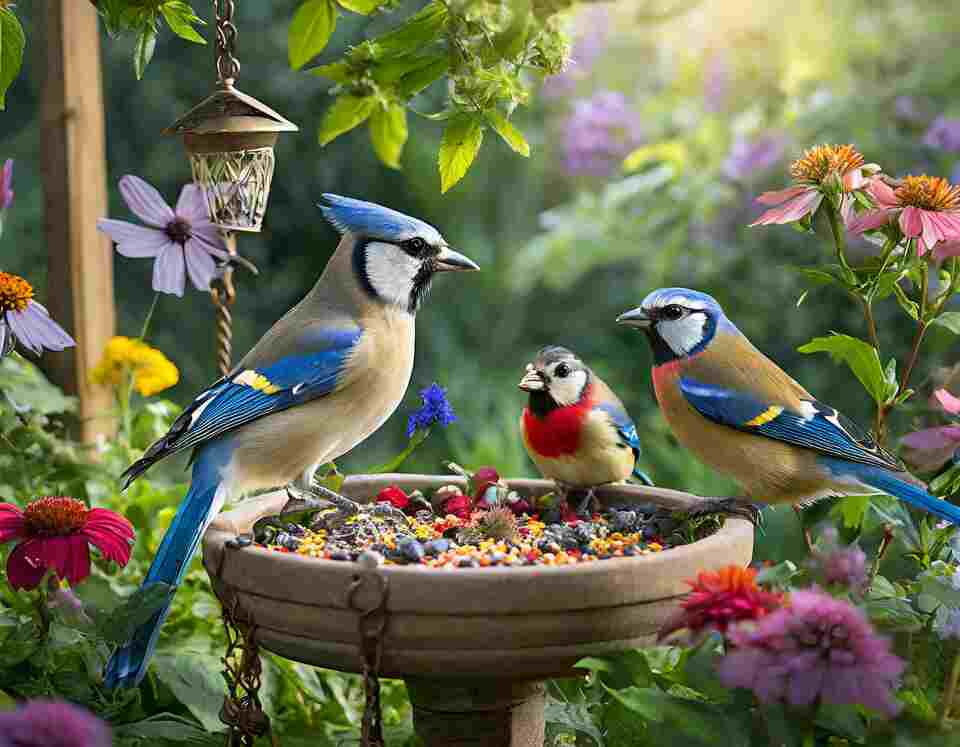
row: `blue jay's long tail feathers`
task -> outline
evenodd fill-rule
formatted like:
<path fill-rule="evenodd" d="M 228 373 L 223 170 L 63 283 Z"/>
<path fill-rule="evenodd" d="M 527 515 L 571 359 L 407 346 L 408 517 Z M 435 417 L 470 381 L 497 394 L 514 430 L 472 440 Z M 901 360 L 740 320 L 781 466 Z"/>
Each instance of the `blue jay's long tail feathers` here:
<path fill-rule="evenodd" d="M 951 523 L 960 525 L 960 507 L 929 494 L 923 488 L 902 479 L 895 473 L 881 468 L 847 462 L 844 471 L 857 477 L 861 482 L 931 513 Z"/>
<path fill-rule="evenodd" d="M 654 486 L 654 483 L 650 477 L 637 466 L 633 471 L 633 476 L 642 482 L 645 486 Z"/>
<path fill-rule="evenodd" d="M 203 532 L 222 507 L 224 500 L 224 492 L 221 485 L 221 471 L 229 460 L 232 444 L 228 441 L 213 441 L 200 451 L 194 464 L 190 490 L 183 500 L 162 541 L 143 583 L 144 587 L 157 583 L 169 584 L 176 590 L 198 548 Z M 105 669 L 105 686 L 110 689 L 137 686 L 144 676 L 157 643 L 161 627 L 169 611 L 169 603 L 137 629 L 133 637 L 113 654 Z"/>

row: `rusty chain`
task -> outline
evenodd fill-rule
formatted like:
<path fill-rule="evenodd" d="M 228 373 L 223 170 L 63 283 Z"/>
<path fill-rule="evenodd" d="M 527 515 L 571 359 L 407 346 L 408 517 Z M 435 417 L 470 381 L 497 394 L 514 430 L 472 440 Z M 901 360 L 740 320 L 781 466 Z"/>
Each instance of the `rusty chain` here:
<path fill-rule="evenodd" d="M 238 32 L 237 28 L 233 21 L 236 5 L 235 0 L 213 0 L 213 8 L 215 23 L 216 47 L 216 63 L 218 82 L 231 87 L 240 75 L 240 65 L 235 55 L 235 49 Z"/>
<path fill-rule="evenodd" d="M 219 718 L 229 729 L 225 743 L 226 747 L 252 747 L 258 737 L 269 733 L 275 746 L 277 742 L 270 728 L 270 719 L 264 711 L 259 696 L 259 690 L 261 686 L 262 668 L 258 645 L 255 640 L 256 625 L 244 620 L 237 614 L 239 603 L 235 597 L 230 606 L 224 605 L 222 615 L 227 641 L 226 653 L 222 659 L 227 690 Z"/>
<path fill-rule="evenodd" d="M 236 299 L 236 290 L 233 280 L 233 267 L 227 263 L 211 282 L 210 289 L 212 300 L 216 310 L 217 363 L 222 375 L 227 375 L 232 367 L 232 339 L 233 335 L 232 326 L 233 322 L 231 308 Z M 228 232 L 224 232 L 224 241 L 231 259 L 237 258 L 236 243 L 236 237 Z"/>
<path fill-rule="evenodd" d="M 383 640 L 388 620 L 386 608 L 389 594 L 388 578 L 374 570 L 368 570 L 355 576 L 347 590 L 347 607 L 359 610 L 358 626 L 361 654 L 363 658 L 363 677 L 365 692 L 365 706 L 362 720 L 361 735 L 361 747 L 384 747 L 379 676 L 383 649 Z M 366 609 L 360 609 L 355 602 L 356 595 L 367 579 L 374 579 L 378 585 L 376 604 Z"/>

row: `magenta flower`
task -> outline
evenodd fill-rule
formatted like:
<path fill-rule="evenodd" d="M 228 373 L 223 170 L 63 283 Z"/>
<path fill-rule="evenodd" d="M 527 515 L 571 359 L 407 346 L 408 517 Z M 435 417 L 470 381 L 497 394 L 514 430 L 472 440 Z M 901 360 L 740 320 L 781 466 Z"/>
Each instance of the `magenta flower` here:
<path fill-rule="evenodd" d="M 134 258 L 156 258 L 153 274 L 153 289 L 182 297 L 185 287 L 187 275 L 197 290 L 207 291 L 216 273 L 216 260 L 227 260 L 228 254 L 219 229 L 210 221 L 202 189 L 194 184 L 185 185 L 182 189 L 175 210 L 170 208 L 158 191 L 144 180 L 129 174 L 119 180 L 120 192 L 131 211 L 147 225 L 143 227 L 121 220 L 102 219 L 97 222 L 98 229 L 110 236 L 121 255 Z"/>
<path fill-rule="evenodd" d="M 74 346 L 75 342 L 50 316 L 46 308 L 35 300 L 33 287 L 23 277 L 0 271 L 0 357 L 10 352 L 17 342 L 35 354 L 40 354 L 43 349 L 58 351 Z"/>
<path fill-rule="evenodd" d="M 108 725 L 85 709 L 63 701 L 36 699 L 25 702 L 15 710 L 0 712 L 0 747 L 111 747 L 112 739 Z"/>
<path fill-rule="evenodd" d="M 896 715 L 900 706 L 890 693 L 905 667 L 904 662 L 890 652 L 888 641 L 877 636 L 864 614 L 851 604 L 815 589 L 793 592 L 789 604 L 751 625 L 744 625 L 728 632 L 728 639 L 737 647 L 721 659 L 718 670 L 721 681 L 728 687 L 741 687 L 751 690 L 762 703 L 784 702 L 793 706 L 809 706 L 819 701 L 835 704 L 860 704 L 879 711 L 889 717 Z"/>
<path fill-rule="evenodd" d="M 12 181 L 13 167 L 14 163 L 13 159 L 7 159 L 0 171 L 0 211 L 9 208 L 13 201 L 14 196 L 14 192 L 12 188 Z"/>
<path fill-rule="evenodd" d="M 922 256 L 933 249 L 935 259 L 950 255 L 954 242 L 960 242 L 960 186 L 951 185 L 946 179 L 924 175 L 916 176 L 911 175 L 903 178 L 900 185 L 895 190 L 879 179 L 872 181 L 865 190 L 874 201 L 875 207 L 858 214 L 847 221 L 847 227 L 850 232 L 859 234 L 895 223 L 906 238 L 916 239 L 918 254 Z M 947 253 L 941 250 L 941 244 L 945 247 Z"/>
<path fill-rule="evenodd" d="M 852 545 L 844 546 L 838 543 L 838 531 L 830 526 L 823 534 L 824 543 L 813 552 L 812 565 L 827 586 L 836 585 L 860 594 L 866 588 L 867 578 L 866 555 L 861 549 Z"/>
<path fill-rule="evenodd" d="M 8 557 L 6 570 L 8 581 L 13 588 L 33 589 L 39 585 L 48 569 L 53 570 L 58 578 L 65 579 L 73 586 L 90 575 L 89 544 L 98 547 L 104 557 L 123 566 L 130 560 L 134 531 L 129 521 L 115 512 L 105 509 L 88 509 L 83 502 L 67 497 L 46 497 L 29 503 L 23 511 L 13 504 L 0 503 L 0 544 L 15 540 L 20 540 Z"/>
<path fill-rule="evenodd" d="M 837 190 L 840 194 L 840 209 L 845 218 L 852 212 L 852 192 L 864 188 L 880 168 L 874 164 L 865 164 L 863 157 L 852 145 L 821 145 L 807 150 L 789 169 L 796 185 L 786 189 L 761 194 L 756 201 L 773 208 L 763 213 L 751 226 L 792 223 L 814 214 L 819 207 L 827 191 Z"/>

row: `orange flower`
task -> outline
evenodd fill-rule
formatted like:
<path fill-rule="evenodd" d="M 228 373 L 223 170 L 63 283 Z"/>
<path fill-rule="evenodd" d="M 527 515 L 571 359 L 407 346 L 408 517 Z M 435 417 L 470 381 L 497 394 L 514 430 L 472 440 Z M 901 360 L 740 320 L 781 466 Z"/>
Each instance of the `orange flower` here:
<path fill-rule="evenodd" d="M 680 610 L 665 622 L 658 634 L 660 641 L 676 630 L 687 629 L 695 638 L 713 629 L 725 634 L 730 625 L 745 620 L 760 619 L 783 604 L 783 595 L 763 590 L 755 582 L 757 570 L 731 565 L 714 572 L 700 572 L 695 580 L 686 581 L 691 587 L 691 593 L 680 605 Z"/>

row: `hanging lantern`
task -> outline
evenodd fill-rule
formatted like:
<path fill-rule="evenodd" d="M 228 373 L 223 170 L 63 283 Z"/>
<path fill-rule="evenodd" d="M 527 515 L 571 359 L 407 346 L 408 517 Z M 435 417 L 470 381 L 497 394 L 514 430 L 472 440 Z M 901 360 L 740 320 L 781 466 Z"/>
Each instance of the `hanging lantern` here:
<path fill-rule="evenodd" d="M 203 188 L 211 221 L 225 231 L 261 231 L 275 165 L 274 146 L 281 132 L 297 131 L 298 127 L 264 104 L 234 88 L 241 67 L 234 54 L 237 30 L 233 22 L 236 0 L 213 0 L 216 29 L 216 56 L 217 90 L 163 132 L 182 135 L 190 160 L 194 183 Z"/>

